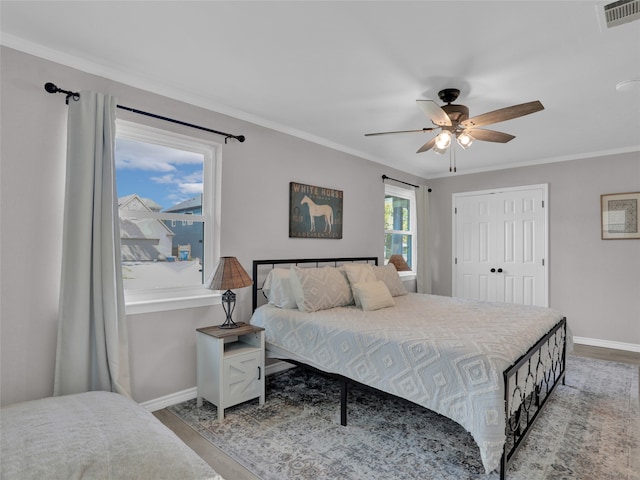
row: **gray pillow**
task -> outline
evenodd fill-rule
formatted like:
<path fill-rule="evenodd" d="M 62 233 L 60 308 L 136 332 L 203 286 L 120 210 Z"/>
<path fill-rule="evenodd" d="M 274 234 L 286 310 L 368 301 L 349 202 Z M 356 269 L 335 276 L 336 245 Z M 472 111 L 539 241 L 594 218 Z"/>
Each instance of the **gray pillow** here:
<path fill-rule="evenodd" d="M 353 296 L 345 275 L 335 267 L 301 268 L 294 265 L 290 267 L 290 283 L 299 311 L 310 312 L 348 305 L 353 303 Z"/>

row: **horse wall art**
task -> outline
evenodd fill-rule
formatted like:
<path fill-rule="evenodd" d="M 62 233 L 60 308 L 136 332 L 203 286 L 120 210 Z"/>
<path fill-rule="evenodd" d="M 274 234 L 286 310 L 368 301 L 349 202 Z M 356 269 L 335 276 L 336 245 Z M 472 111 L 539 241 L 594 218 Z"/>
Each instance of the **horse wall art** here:
<path fill-rule="evenodd" d="M 290 182 L 290 209 L 289 236 L 301 238 L 317 238 L 338 239 L 342 238 L 342 214 L 343 192 L 339 190 Z"/>

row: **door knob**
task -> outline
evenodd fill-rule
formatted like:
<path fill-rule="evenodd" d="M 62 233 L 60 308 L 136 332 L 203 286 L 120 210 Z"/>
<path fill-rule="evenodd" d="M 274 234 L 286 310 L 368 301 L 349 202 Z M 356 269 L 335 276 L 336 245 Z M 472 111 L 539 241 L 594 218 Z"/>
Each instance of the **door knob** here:
<path fill-rule="evenodd" d="M 496 271 L 496 269 L 495 268 L 491 268 L 490 272 L 493 273 L 497 272 Z"/>
<path fill-rule="evenodd" d="M 502 268 L 498 268 L 497 272 L 500 273 L 504 272 L 503 271 L 503 269 Z"/>

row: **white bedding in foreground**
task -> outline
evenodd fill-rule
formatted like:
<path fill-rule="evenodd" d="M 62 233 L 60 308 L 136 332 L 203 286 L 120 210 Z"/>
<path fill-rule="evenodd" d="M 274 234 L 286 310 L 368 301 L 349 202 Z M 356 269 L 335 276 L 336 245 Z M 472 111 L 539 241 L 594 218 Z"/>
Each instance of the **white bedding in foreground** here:
<path fill-rule="evenodd" d="M 336 373 L 386 392 L 402 397 L 448 417 L 462 425 L 471 433 L 479 447 L 483 464 L 487 473 L 498 468 L 505 439 L 505 427 L 503 371 L 524 354 L 563 317 L 558 311 L 546 308 L 472 301 L 456 298 L 417 294 L 394 297 L 396 306 L 374 311 L 365 311 L 352 306 L 307 313 L 265 305 L 255 311 L 250 323 L 266 328 L 267 348 L 273 356 L 297 360 L 327 372 Z"/>
<path fill-rule="evenodd" d="M 106 392 L 88 392 L 21 403 L 4 407 L 0 411 L 1 461 L 0 477 L 4 480 L 79 479 L 208 479 L 223 480 L 216 472 L 172 432 L 150 413 L 129 399 L 119 394 Z"/>

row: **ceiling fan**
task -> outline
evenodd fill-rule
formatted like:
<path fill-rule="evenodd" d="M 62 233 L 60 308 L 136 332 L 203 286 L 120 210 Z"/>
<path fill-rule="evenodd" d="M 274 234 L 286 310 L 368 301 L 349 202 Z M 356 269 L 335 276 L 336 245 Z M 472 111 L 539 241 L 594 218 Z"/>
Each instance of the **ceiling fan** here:
<path fill-rule="evenodd" d="M 507 143 L 516 136 L 496 131 L 484 129 L 478 127 L 513 119 L 545 109 L 540 101 L 533 101 L 500 109 L 469 118 L 469 110 L 467 106 L 452 103 L 458 98 L 461 90 L 453 88 L 445 88 L 438 93 L 439 98 L 447 104 L 442 107 L 432 100 L 416 100 L 417 105 L 431 120 L 436 127 L 428 127 L 417 130 L 394 131 L 364 134 L 370 136 L 403 133 L 416 133 L 440 130 L 442 131 L 419 148 L 416 153 L 421 153 L 432 149 L 436 153 L 443 154 L 455 139 L 463 149 L 467 149 L 474 140 L 502 143 Z M 452 170 L 455 171 L 455 164 Z"/>

